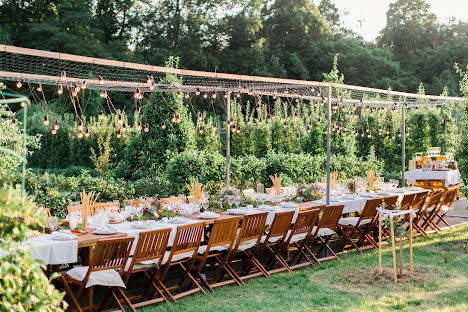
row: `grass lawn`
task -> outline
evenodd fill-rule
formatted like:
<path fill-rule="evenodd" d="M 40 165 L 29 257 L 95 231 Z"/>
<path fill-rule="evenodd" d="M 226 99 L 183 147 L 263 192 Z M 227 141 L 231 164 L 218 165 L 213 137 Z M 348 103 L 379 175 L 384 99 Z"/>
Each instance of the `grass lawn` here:
<path fill-rule="evenodd" d="M 214 294 L 203 295 L 197 294 L 180 299 L 174 304 L 159 304 L 138 309 L 143 312 L 158 311 L 282 311 L 461 311 L 468 312 L 468 224 L 464 224 L 440 235 L 433 234 L 428 237 L 419 237 L 414 240 L 414 262 L 415 272 L 411 277 L 407 270 L 405 276 L 397 286 L 392 281 L 392 262 L 391 247 L 384 248 L 384 265 L 386 269 L 383 275 L 378 276 L 376 272 L 378 264 L 378 250 L 368 250 L 361 254 L 350 252 L 341 256 L 339 261 L 329 261 L 319 266 L 299 269 L 292 274 L 284 273 L 275 274 L 269 279 L 258 277 L 247 281 L 243 287 L 229 286 L 217 288 Z M 405 241 L 405 264 L 409 265 L 408 254 L 408 242 Z"/>

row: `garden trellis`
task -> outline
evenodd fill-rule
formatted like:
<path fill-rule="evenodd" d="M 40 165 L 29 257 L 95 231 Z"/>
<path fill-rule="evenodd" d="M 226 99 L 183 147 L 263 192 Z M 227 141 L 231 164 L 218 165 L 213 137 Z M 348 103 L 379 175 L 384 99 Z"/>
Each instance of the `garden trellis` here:
<path fill-rule="evenodd" d="M 0 79 L 16 81 L 18 85 L 29 84 L 56 86 L 59 93 L 67 90 L 71 93 L 83 87 L 100 90 L 102 97 L 107 97 L 107 91 L 132 92 L 138 100 L 144 99 L 145 94 L 156 92 L 171 92 L 207 94 L 212 98 L 224 96 L 226 100 L 226 110 L 227 120 L 230 120 L 230 98 L 238 94 L 247 94 L 251 96 L 308 100 L 315 103 L 325 103 L 327 107 L 327 204 L 329 203 L 330 185 L 330 151 L 333 113 L 340 107 L 347 107 L 349 113 L 356 110 L 401 109 L 402 160 L 402 184 L 404 183 L 405 161 L 405 110 L 425 106 L 437 106 L 460 103 L 465 99 L 456 97 L 417 94 L 333 83 L 231 74 L 188 70 L 117 61 L 9 46 L 0 44 Z M 226 183 L 229 187 L 230 171 L 230 126 L 228 122 L 226 134 Z M 172 75 L 178 80 L 170 83 L 160 83 L 168 75 Z"/>

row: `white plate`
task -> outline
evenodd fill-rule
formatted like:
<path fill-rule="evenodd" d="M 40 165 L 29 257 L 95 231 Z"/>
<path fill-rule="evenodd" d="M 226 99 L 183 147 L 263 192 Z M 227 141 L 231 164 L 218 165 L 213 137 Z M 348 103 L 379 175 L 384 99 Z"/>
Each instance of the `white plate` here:
<path fill-rule="evenodd" d="M 185 218 L 179 217 L 174 217 L 170 219 L 169 219 L 168 223 L 175 224 L 186 224 L 189 220 Z"/>
<path fill-rule="evenodd" d="M 220 217 L 220 215 L 216 213 L 208 212 L 209 213 L 204 212 L 202 213 L 200 213 L 198 217 L 202 219 L 215 219 Z"/>
<path fill-rule="evenodd" d="M 117 231 L 116 230 L 108 231 L 96 230 L 92 233 L 100 235 L 109 235 L 117 233 Z"/>
<path fill-rule="evenodd" d="M 141 222 L 142 223 L 138 223 L 138 220 L 137 222 L 131 223 L 131 227 L 133 228 L 140 229 L 146 229 L 151 228 L 150 224 Z"/>
<path fill-rule="evenodd" d="M 58 232 L 55 232 L 58 234 L 52 234 L 51 237 L 52 240 L 56 240 L 63 241 L 72 240 L 76 238 L 76 235 L 72 234 L 66 234 Z"/>
<path fill-rule="evenodd" d="M 235 215 L 243 215 L 247 214 L 247 210 L 241 209 L 229 209 L 226 211 L 230 214 Z"/>

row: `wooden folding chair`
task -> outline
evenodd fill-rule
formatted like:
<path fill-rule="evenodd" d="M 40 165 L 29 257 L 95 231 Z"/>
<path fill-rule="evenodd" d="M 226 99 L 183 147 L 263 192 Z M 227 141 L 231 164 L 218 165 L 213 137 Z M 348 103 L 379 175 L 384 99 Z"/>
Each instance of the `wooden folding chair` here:
<path fill-rule="evenodd" d="M 450 211 L 453 201 L 456 199 L 459 192 L 459 187 L 454 187 L 456 188 L 449 188 L 446 193 L 443 199 L 442 200 L 439 211 L 435 214 L 432 220 L 435 220 L 435 218 L 438 218 L 434 223 L 437 227 L 440 222 L 443 222 L 447 227 L 452 228 L 444 219 L 445 215 Z"/>
<path fill-rule="evenodd" d="M 400 197 L 396 196 L 388 196 L 390 197 L 385 197 L 383 198 L 383 202 L 385 205 L 385 209 L 388 210 L 396 210 L 398 198 Z"/>
<path fill-rule="evenodd" d="M 441 231 L 439 227 L 433 224 L 430 219 L 434 212 L 438 212 L 439 207 L 442 198 L 446 192 L 446 190 L 434 190 L 431 194 L 431 196 L 428 202 L 424 207 L 418 217 L 417 221 L 421 228 L 425 231 L 430 227 L 433 230 L 437 232 Z M 421 222 L 422 220 L 422 224 L 420 224 Z"/>
<path fill-rule="evenodd" d="M 400 210 L 407 210 L 411 207 L 413 202 L 416 195 L 417 194 L 414 193 L 410 194 L 405 194 L 402 199 L 400 203 Z"/>
<path fill-rule="evenodd" d="M 132 301 L 140 299 L 143 300 L 148 290 L 152 288 L 156 291 L 159 296 L 159 298 L 144 301 L 134 304 L 134 307 L 138 307 L 163 301 L 168 302 L 161 289 L 161 285 L 158 279 L 153 280 L 152 276 L 161 268 L 163 259 L 165 254 L 170 233 L 171 233 L 172 228 L 142 232 L 139 235 L 137 244 L 134 251 L 133 257 L 129 258 L 125 267 L 124 282 L 127 285 L 132 274 L 143 272 L 149 283 L 142 295 L 128 298 Z"/>
<path fill-rule="evenodd" d="M 162 261 L 163 267 L 152 276 L 152 281 L 156 281 L 156 282 L 171 300 L 173 303 L 177 299 L 199 291 L 206 295 L 205 291 L 192 275 L 191 273 L 204 230 L 205 223 L 201 222 L 201 223 L 182 225 L 178 227 L 171 251 L 166 251 Z M 175 265 L 178 265 L 182 270 L 183 275 L 178 284 L 171 287 L 165 287 L 164 280 L 170 267 Z M 184 292 L 182 292 L 183 285 L 187 278 L 189 278 L 192 284 L 197 286 Z M 178 291 L 176 295 L 172 295 L 171 291 Z M 153 296 L 156 295 L 156 291 Z"/>
<path fill-rule="evenodd" d="M 415 210 L 416 215 L 417 216 L 413 218 L 413 227 L 416 231 L 422 235 L 427 235 L 420 227 L 418 223 L 418 216 L 420 215 L 422 211 L 428 195 L 430 191 L 422 191 L 424 192 L 419 192 L 415 194 L 411 207 L 411 209 Z M 410 226 L 408 224 L 405 231 L 409 230 Z M 409 216 L 404 220 L 409 222 Z"/>
<path fill-rule="evenodd" d="M 118 296 L 120 294 L 124 301 L 133 312 L 135 310 L 130 301 L 124 292 L 125 284 L 122 277 L 131 249 L 134 237 L 126 237 L 124 238 L 99 240 L 94 250 L 89 266 L 75 267 L 60 276 L 64 284 L 67 295 L 71 298 L 73 304 L 79 311 L 83 311 L 78 303 L 79 298 L 83 293 L 84 289 L 93 286 L 99 285 L 109 288 L 109 295 L 105 296 L 99 308 L 103 308 L 111 294 L 115 302 L 119 307 L 122 312 L 125 311 Z M 78 286 L 77 291 L 71 292 L 70 283 Z M 97 307 L 86 307 L 91 309 Z"/>
<path fill-rule="evenodd" d="M 361 253 L 362 252 L 358 245 L 363 244 L 366 239 L 371 245 L 377 248 L 378 247 L 374 239 L 370 236 L 370 232 L 372 231 L 375 226 L 376 219 L 377 209 L 382 203 L 382 198 L 378 198 L 376 199 L 371 199 L 367 200 L 362 212 L 359 217 L 353 217 L 341 218 L 338 222 L 338 228 L 344 239 L 348 242 Z M 361 234 L 356 244 L 352 238 L 356 233 Z"/>
<path fill-rule="evenodd" d="M 228 266 L 232 267 L 232 263 L 236 258 L 237 254 L 241 253 L 244 255 L 242 263 L 243 267 L 237 274 L 241 280 L 260 275 L 267 277 L 270 277 L 269 273 L 265 270 L 259 261 L 255 257 L 260 241 L 265 230 L 265 225 L 268 213 L 269 212 L 261 212 L 263 213 L 245 215 L 239 232 L 237 236 L 235 244 L 232 249 L 231 256 L 228 261 Z M 258 274 L 251 274 L 247 275 L 246 273 L 251 271 L 253 265 L 259 272 Z"/>
<path fill-rule="evenodd" d="M 69 214 L 75 212 L 82 212 L 82 207 L 79 203 L 79 205 L 67 206 L 67 213 Z"/>
<path fill-rule="evenodd" d="M 322 214 L 318 222 L 317 226 L 312 228 L 311 235 L 311 239 L 310 248 L 318 239 L 320 246 L 316 254 L 316 256 L 319 261 L 320 262 L 331 259 L 338 259 L 338 257 L 329 245 L 329 240 L 335 235 L 338 230 L 338 222 L 341 218 L 344 205 L 337 205 L 333 206 L 327 206 L 322 209 Z M 328 250 L 332 256 L 327 257 L 323 258 L 319 258 L 321 253 L 325 248 Z"/>
<path fill-rule="evenodd" d="M 212 292 L 214 292 L 213 288 L 228 284 L 230 284 L 223 281 L 219 282 L 226 272 L 230 277 L 232 282 L 234 282 L 239 286 L 243 284 L 243 282 L 230 266 L 228 262 L 235 242 L 241 217 L 229 217 L 231 218 L 218 219 L 214 222 L 210 237 L 207 245 L 203 245 L 199 247 L 196 257 L 198 263 L 194 269 L 198 277 L 207 288 Z M 208 259 L 214 260 L 213 265 L 217 265 L 217 269 L 213 278 L 208 278 L 203 275 L 202 271 Z"/>
<path fill-rule="evenodd" d="M 292 246 L 296 248 L 294 256 L 287 262 L 291 269 L 295 269 L 304 266 L 309 265 L 313 266 L 314 262 L 318 264 L 320 263 L 319 261 L 308 247 L 308 243 L 310 242 L 311 232 L 317 221 L 319 215 L 320 209 L 312 209 L 306 211 L 300 212 L 292 228 L 289 232 L 285 240 L 285 246 Z M 302 258 L 306 259 L 306 263 L 300 263 Z M 292 264 L 296 261 L 295 265 Z"/>
<path fill-rule="evenodd" d="M 269 252 L 271 257 L 264 267 L 268 272 L 270 274 L 286 270 L 291 273 L 293 273 L 287 262 L 283 257 L 281 252 L 284 241 L 291 228 L 292 221 L 295 211 L 286 211 L 284 212 L 277 212 L 267 234 L 262 236 L 257 254 L 257 258 L 261 257 L 265 251 Z M 273 270 L 274 263 L 278 263 L 283 268 Z"/>

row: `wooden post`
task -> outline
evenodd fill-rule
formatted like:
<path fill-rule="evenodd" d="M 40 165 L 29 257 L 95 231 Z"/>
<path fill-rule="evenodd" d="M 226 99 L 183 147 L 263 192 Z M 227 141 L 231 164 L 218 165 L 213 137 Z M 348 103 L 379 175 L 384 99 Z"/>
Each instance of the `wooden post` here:
<path fill-rule="evenodd" d="M 379 274 L 383 273 L 382 272 L 382 252 L 381 248 L 382 240 L 382 217 L 380 212 L 378 212 L 379 216 L 379 244 L 378 242 L 379 250 Z"/>
<path fill-rule="evenodd" d="M 391 237 L 392 246 L 393 258 L 394 274 L 394 278 L 396 284 L 398 282 L 397 275 L 397 265 L 396 252 L 395 241 L 394 230 L 394 226 L 393 217 L 390 217 L 390 221 Z"/>
<path fill-rule="evenodd" d="M 410 272 L 413 273 L 413 244 L 412 240 L 413 224 L 413 215 L 414 214 L 410 213 L 410 218 L 409 223 L 410 221 L 409 232 L 410 252 Z"/>
<path fill-rule="evenodd" d="M 399 248 L 400 248 L 399 253 L 399 267 L 400 277 L 402 277 L 403 273 L 403 235 L 402 231 L 400 231 Z"/>

